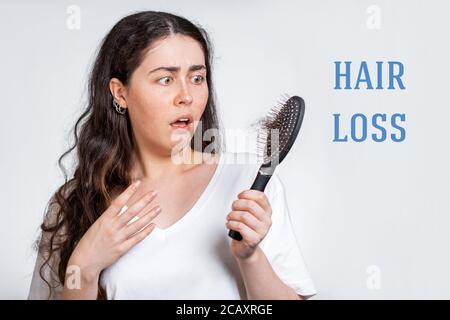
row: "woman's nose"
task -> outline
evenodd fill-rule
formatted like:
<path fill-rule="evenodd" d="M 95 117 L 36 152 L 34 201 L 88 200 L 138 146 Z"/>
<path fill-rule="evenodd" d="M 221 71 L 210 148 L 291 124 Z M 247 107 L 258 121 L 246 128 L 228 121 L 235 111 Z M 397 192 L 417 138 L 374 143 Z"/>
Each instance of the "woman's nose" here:
<path fill-rule="evenodd" d="M 176 98 L 176 105 L 187 105 L 192 103 L 192 97 L 186 84 L 181 84 L 180 90 Z"/>

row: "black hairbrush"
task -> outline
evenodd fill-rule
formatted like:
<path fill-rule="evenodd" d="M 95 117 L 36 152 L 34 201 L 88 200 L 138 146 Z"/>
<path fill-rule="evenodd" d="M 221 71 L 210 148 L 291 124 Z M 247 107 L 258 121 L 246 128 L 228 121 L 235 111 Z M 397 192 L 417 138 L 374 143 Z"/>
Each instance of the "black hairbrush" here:
<path fill-rule="evenodd" d="M 284 96 L 280 102 L 271 110 L 266 118 L 260 121 L 261 135 L 258 135 L 258 155 L 263 157 L 263 163 L 260 168 L 253 184 L 250 189 L 254 190 L 263 191 L 273 174 L 277 165 L 282 162 L 291 148 L 295 141 L 299 132 L 303 120 L 305 109 L 304 100 L 297 96 L 288 97 Z M 242 236 L 238 231 L 230 230 L 229 236 L 238 241 L 242 241 Z"/>

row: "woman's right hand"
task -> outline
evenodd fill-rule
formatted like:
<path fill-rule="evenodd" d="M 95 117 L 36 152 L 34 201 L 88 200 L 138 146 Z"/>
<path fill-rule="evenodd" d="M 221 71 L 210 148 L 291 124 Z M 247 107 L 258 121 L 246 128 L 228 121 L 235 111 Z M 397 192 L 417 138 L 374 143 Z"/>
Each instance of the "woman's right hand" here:
<path fill-rule="evenodd" d="M 101 271 L 111 265 L 134 246 L 141 241 L 151 233 L 155 226 L 151 221 L 159 214 L 161 210 L 159 206 L 151 208 L 150 203 L 156 197 L 156 192 L 151 192 L 147 193 L 136 202 L 128 207 L 125 206 L 128 201 L 137 190 L 140 183 L 139 180 L 131 185 L 113 201 L 107 209 L 91 226 L 83 236 L 75 248 L 69 260 L 68 266 L 70 265 L 79 267 L 80 275 L 83 280 L 88 282 L 97 281 Z"/>

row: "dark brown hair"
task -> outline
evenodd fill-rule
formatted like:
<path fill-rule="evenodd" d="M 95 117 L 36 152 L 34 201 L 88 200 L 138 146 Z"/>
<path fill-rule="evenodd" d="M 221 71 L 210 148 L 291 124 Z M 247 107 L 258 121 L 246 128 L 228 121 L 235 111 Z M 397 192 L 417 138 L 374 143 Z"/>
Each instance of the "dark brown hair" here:
<path fill-rule="evenodd" d="M 40 269 L 40 276 L 49 286 L 51 295 L 51 286 L 42 274 L 44 266 L 50 267 L 57 276 L 60 284 L 64 284 L 65 275 L 68 261 L 77 243 L 89 228 L 110 205 L 112 190 L 123 190 L 131 183 L 130 164 L 133 148 L 131 125 L 128 113 L 120 116 L 113 108 L 113 98 L 109 90 L 109 80 L 114 77 L 127 84 L 133 72 L 140 64 L 146 50 L 153 42 L 174 34 L 181 34 L 190 37 L 199 42 L 204 52 L 207 71 L 207 81 L 209 96 L 206 107 L 201 119 L 202 133 L 209 129 L 219 129 L 212 79 L 211 66 L 212 58 L 211 45 L 206 32 L 202 28 L 179 16 L 163 12 L 145 11 L 126 16 L 115 25 L 102 41 L 91 72 L 88 87 L 88 100 L 87 107 L 76 122 L 73 130 L 74 144 L 60 156 L 58 163 L 65 176 L 65 183 L 55 192 L 46 209 L 46 215 L 41 226 L 42 233 L 38 241 L 39 249 L 45 260 Z M 73 176 L 69 180 L 61 160 L 76 149 L 75 165 Z M 220 150 L 220 137 L 215 139 L 214 153 Z M 99 298 L 105 298 L 105 292 L 99 287 Z M 202 150 L 197 151 L 204 151 L 206 143 L 202 141 Z M 58 261 L 56 266 L 51 265 L 50 261 Z M 196 148 L 191 140 L 191 148 Z"/>

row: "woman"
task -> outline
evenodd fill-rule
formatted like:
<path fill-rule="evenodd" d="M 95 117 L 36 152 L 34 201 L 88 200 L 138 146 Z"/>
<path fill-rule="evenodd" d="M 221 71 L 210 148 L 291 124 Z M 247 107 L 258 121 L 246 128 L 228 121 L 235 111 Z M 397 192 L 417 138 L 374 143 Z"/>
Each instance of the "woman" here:
<path fill-rule="evenodd" d="M 28 298 L 80 299 L 298 299 L 316 294 L 293 235 L 282 185 L 276 174 L 269 183 L 265 193 L 248 189 L 260 166 L 253 155 L 228 153 L 221 150 L 211 73 L 211 49 L 206 32 L 185 19 L 168 13 L 146 11 L 125 17 L 116 24 L 103 41 L 90 77 L 88 107 L 75 126 L 75 144 L 60 159 L 76 148 L 78 161 L 73 178 L 60 187 L 51 200 L 43 223 L 38 256 Z M 229 229 L 240 231 L 243 241 L 232 240 L 227 235 Z M 211 129 L 215 132 L 214 141 L 210 143 L 204 138 L 198 143 L 198 136 L 207 136 Z M 245 163 L 236 163 L 236 156 L 247 156 Z"/>

